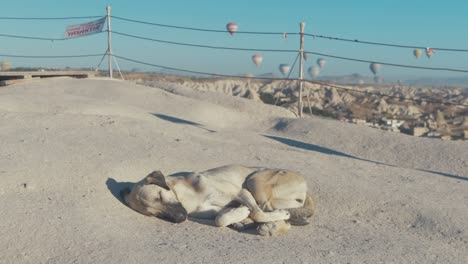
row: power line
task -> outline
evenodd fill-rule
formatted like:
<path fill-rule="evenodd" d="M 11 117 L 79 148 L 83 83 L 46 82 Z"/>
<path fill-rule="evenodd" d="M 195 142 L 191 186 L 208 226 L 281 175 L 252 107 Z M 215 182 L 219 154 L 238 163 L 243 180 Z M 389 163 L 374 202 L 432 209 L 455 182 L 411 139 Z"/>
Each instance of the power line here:
<path fill-rule="evenodd" d="M 138 20 L 126 18 L 115 16 L 111 16 L 112 18 L 124 21 L 142 24 L 151 25 L 161 27 L 180 29 L 184 30 L 199 31 L 205 32 L 222 33 L 227 33 L 227 31 L 225 30 L 207 29 L 182 26 L 178 26 L 165 24 L 149 22 L 145 21 Z M 299 33 L 277 32 L 265 32 L 243 31 L 236 31 L 235 34 L 246 34 L 267 35 L 283 35 L 284 33 L 292 35 L 298 35 Z"/>
<path fill-rule="evenodd" d="M 306 33 L 303 35 L 312 37 L 339 41 L 357 43 L 362 44 L 382 46 L 402 48 L 421 49 L 425 49 L 426 47 L 414 45 L 405 45 L 388 43 L 368 41 L 364 41 L 356 39 L 352 39 L 330 36 L 315 34 Z M 116 16 L 110 16 L 113 18 L 119 20 L 136 23 L 156 26 L 161 27 L 172 28 L 186 30 L 209 32 L 218 33 L 226 33 L 226 30 L 219 30 L 211 29 L 180 26 L 171 25 L 138 20 L 132 19 Z M 104 16 L 79 16 L 75 17 L 0 17 L 0 20 L 62 20 L 85 19 L 90 19 L 101 18 Z M 282 35 L 286 33 L 288 35 L 298 35 L 301 33 L 291 32 L 273 32 L 251 31 L 237 31 L 236 34 L 245 34 L 268 35 Z M 443 48 L 431 47 L 435 50 L 443 51 L 460 52 L 468 52 L 468 49 Z M 61 39 L 44 39 L 47 40 L 63 40 Z M 41 38 L 34 38 L 37 39 L 43 39 Z"/>
<path fill-rule="evenodd" d="M 242 48 L 219 46 L 215 46 L 195 44 L 170 41 L 150 38 L 114 31 L 112 33 L 132 38 L 162 43 L 177 45 L 194 47 L 203 48 L 215 49 L 230 50 L 247 51 L 266 52 L 273 52 L 294 53 L 298 50 L 272 49 L 264 49 Z M 382 62 L 367 60 L 338 56 L 327 54 L 315 52 L 307 51 L 303 51 L 309 54 L 344 60 L 359 62 L 368 63 L 377 63 L 388 66 L 408 68 L 428 70 L 443 71 L 457 72 L 468 73 L 468 70 L 460 69 L 433 67 L 416 66 L 399 64 L 393 63 Z"/>
<path fill-rule="evenodd" d="M 227 50 L 249 51 L 262 52 L 273 52 L 294 53 L 298 50 L 274 49 L 262 49 L 246 48 L 242 48 L 219 46 L 215 46 L 195 44 L 170 41 L 148 38 L 125 33 L 115 31 L 111 31 L 115 34 L 133 38 L 156 42 L 177 45 L 204 48 Z M 449 68 L 439 67 L 430 67 L 407 65 L 393 63 L 381 62 L 373 60 L 366 60 L 346 57 L 333 55 L 322 53 L 307 51 L 305 51 L 306 53 L 326 57 L 350 61 L 368 63 L 378 63 L 382 65 L 407 68 L 428 70 L 443 71 L 455 72 L 468 73 L 468 70 L 462 69 Z M 0 34 L 0 37 L 17 38 L 24 39 L 48 41 L 60 41 L 69 40 L 72 38 L 46 38 L 40 37 L 24 36 L 4 34 Z M 106 32 L 107 31 L 102 31 L 98 33 Z"/>
<path fill-rule="evenodd" d="M 312 34 L 304 34 L 304 35 L 316 38 L 320 38 L 324 39 L 340 41 L 346 42 L 350 42 L 364 44 L 382 46 L 393 47 L 402 48 L 421 49 L 425 49 L 426 47 L 411 45 L 405 45 L 395 44 L 376 42 L 367 41 L 363 41 L 356 39 L 349 39 L 336 37 L 320 35 Z M 468 49 L 464 49 L 444 48 L 440 48 L 432 47 L 432 49 L 440 51 L 464 52 L 468 52 Z"/>
<path fill-rule="evenodd" d="M 66 40 L 63 38 L 50 38 L 38 37 L 26 36 L 14 35 L 4 34 L 0 34 L 0 37 L 15 38 L 23 39 L 38 40 L 55 41 L 59 41 Z"/>
<path fill-rule="evenodd" d="M 287 79 L 289 79 L 291 74 L 293 71 L 297 62 L 297 60 L 298 60 L 301 53 L 299 51 L 297 55 L 298 56 L 296 56 L 292 66 L 287 77 Z"/>
<path fill-rule="evenodd" d="M 447 68 L 435 67 L 430 67 L 416 66 L 399 64 L 382 62 L 367 60 L 358 59 L 339 56 L 332 55 L 321 53 L 307 51 L 303 51 L 310 54 L 332 58 L 351 61 L 369 63 L 377 63 L 383 65 L 398 67 L 410 68 L 417 69 L 431 70 L 440 71 L 444 71 L 457 72 L 468 73 L 468 70 L 460 69 Z"/>
<path fill-rule="evenodd" d="M 228 47 L 222 46 L 215 46 L 205 45 L 186 43 L 178 42 L 163 40 L 144 37 L 115 31 L 111 31 L 112 33 L 132 38 L 139 39 L 156 42 L 177 45 L 195 47 L 204 48 L 215 49 L 230 50 L 247 51 L 276 52 L 280 52 L 295 53 L 298 51 L 296 50 L 274 49 L 265 49 L 243 48 Z"/>
<path fill-rule="evenodd" d="M 117 55 L 114 54 L 113 56 L 120 59 L 127 61 L 149 66 L 170 70 L 195 74 L 206 75 L 220 77 L 231 78 L 248 79 L 252 79 L 274 81 L 276 80 L 281 81 L 302 81 L 296 78 L 291 79 L 281 78 L 259 77 L 240 76 L 223 74 L 203 72 L 170 67 L 154 64 L 132 59 Z M 425 102 L 444 105 L 450 105 L 457 106 L 468 107 L 468 105 L 449 102 L 437 101 L 425 99 L 417 99 L 395 96 L 383 94 L 379 94 L 348 88 L 328 83 L 318 81 L 310 80 L 301 80 L 303 81 L 324 86 L 335 88 L 341 90 L 345 90 L 351 92 L 359 93 L 373 96 L 393 98 L 405 101 Z"/>
<path fill-rule="evenodd" d="M 94 57 L 106 55 L 107 54 L 92 54 L 72 55 L 18 55 L 4 54 L 0 54 L 0 57 L 19 58 L 62 58 L 69 58 L 88 57 Z"/>
<path fill-rule="evenodd" d="M 350 39 L 330 36 L 314 34 L 306 33 L 304 35 L 316 38 L 320 38 L 324 39 L 340 41 L 357 43 L 362 44 L 383 46 L 392 47 L 402 48 L 421 49 L 425 49 L 426 47 L 414 45 L 404 45 L 388 43 L 367 41 L 363 41 L 356 39 Z M 138 20 L 126 18 L 115 16 L 110 16 L 113 18 L 124 21 L 155 26 L 162 27 L 179 29 L 186 30 L 199 31 L 217 33 L 226 33 L 226 30 L 219 30 L 211 29 L 180 26 L 171 25 Z M 282 35 L 286 33 L 288 35 L 298 35 L 301 33 L 291 32 L 272 32 L 250 31 L 238 31 L 234 34 L 245 34 L 268 35 Z M 431 47 L 435 50 L 443 51 L 462 52 L 468 52 L 468 49 L 443 48 L 439 48 Z"/>
<path fill-rule="evenodd" d="M 276 78 L 260 77 L 256 77 L 238 76 L 221 74 L 213 73 L 202 72 L 198 71 L 188 70 L 171 67 L 164 66 L 145 62 L 128 58 L 114 54 L 113 56 L 114 56 L 120 59 L 140 64 L 159 68 L 168 70 L 172 70 L 182 72 L 204 75 L 208 75 L 220 77 L 233 78 L 253 79 L 266 80 L 293 80 L 295 79 Z"/>
<path fill-rule="evenodd" d="M 0 20 L 63 20 L 82 19 L 88 19 L 101 18 L 104 16 L 81 16 L 77 17 L 0 17 Z"/>
<path fill-rule="evenodd" d="M 52 41 L 61 41 L 74 39 L 77 37 L 73 38 L 47 38 L 43 37 L 27 36 L 16 35 L 4 34 L 0 34 L 0 37 L 13 38 L 26 39 L 33 40 Z M 82 37 L 91 36 L 89 35 L 83 35 L 85 36 L 80 36 L 80 38 Z M 95 34 L 99 34 L 104 32 L 106 31 L 102 31 L 97 33 Z"/>

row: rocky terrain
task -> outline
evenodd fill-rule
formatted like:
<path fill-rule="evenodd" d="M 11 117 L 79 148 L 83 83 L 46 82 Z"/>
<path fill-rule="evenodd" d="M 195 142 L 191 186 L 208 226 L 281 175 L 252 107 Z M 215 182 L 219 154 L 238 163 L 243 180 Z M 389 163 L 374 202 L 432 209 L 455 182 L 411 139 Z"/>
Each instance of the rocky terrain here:
<path fill-rule="evenodd" d="M 468 105 L 468 88 L 419 88 L 401 85 L 326 85 L 304 82 L 303 109 L 304 113 L 329 117 L 353 123 L 366 124 L 373 127 L 420 136 L 438 137 L 446 139 L 466 139 L 468 135 L 468 107 L 462 105 Z M 270 81 L 219 79 L 199 79 L 195 78 L 155 75 L 145 75 L 129 76 L 140 84 L 168 88 L 174 85 L 179 85 L 199 91 L 212 92 L 219 92 L 235 96 L 247 98 L 260 102 L 281 106 L 290 110 L 297 114 L 298 96 L 297 81 Z"/>

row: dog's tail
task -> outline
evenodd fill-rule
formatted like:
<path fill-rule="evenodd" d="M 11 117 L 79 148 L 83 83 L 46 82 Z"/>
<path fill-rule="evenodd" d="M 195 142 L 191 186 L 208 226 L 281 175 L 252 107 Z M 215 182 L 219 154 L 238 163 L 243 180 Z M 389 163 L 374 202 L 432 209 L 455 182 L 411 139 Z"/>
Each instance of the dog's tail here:
<path fill-rule="evenodd" d="M 309 218 L 314 215 L 314 204 L 312 199 L 310 195 L 308 194 L 307 193 L 306 198 L 303 207 L 297 208 L 289 209 L 290 215 L 289 223 L 293 225 L 306 225 L 310 223 L 308 219 Z"/>

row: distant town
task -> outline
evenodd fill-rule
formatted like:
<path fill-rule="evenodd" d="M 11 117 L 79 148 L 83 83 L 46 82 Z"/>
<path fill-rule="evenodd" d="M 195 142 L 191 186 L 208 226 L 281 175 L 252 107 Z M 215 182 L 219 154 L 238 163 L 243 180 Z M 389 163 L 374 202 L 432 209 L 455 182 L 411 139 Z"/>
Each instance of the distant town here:
<path fill-rule="evenodd" d="M 453 87 L 415 87 L 399 84 L 337 84 L 323 85 L 304 82 L 303 109 L 304 113 L 328 117 L 342 121 L 371 127 L 388 131 L 402 133 L 419 137 L 439 138 L 445 140 L 468 140 L 468 107 L 462 105 L 468 105 L 468 89 Z M 157 87 L 166 82 L 179 84 L 197 90 L 219 92 L 247 98 L 269 104 L 281 106 L 297 113 L 297 102 L 298 98 L 297 81 L 269 81 L 202 78 L 183 77 L 174 75 L 129 73 L 126 77 L 142 84 Z M 350 89 L 358 91 L 350 91 L 345 89 Z"/>

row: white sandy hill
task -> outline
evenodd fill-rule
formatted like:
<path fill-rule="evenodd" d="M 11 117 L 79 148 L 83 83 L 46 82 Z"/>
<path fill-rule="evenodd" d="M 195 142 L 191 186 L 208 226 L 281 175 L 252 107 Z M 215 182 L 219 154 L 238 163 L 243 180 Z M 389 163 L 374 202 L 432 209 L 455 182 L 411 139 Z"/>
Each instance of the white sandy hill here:
<path fill-rule="evenodd" d="M 0 237 L 1 263 L 468 263 L 468 143 L 416 138 L 318 118 L 296 119 L 288 110 L 215 93 L 196 93 L 180 87 L 171 87 L 174 93 L 117 81 L 60 79 L 0 88 Z M 177 225 L 137 214 L 122 204 L 117 197 L 119 190 L 157 168 L 167 174 L 183 171 L 203 170 L 230 163 L 291 169 L 304 173 L 318 209 L 311 225 L 294 228 L 284 236 L 269 238 L 213 227 L 207 222 L 193 220 Z"/>

